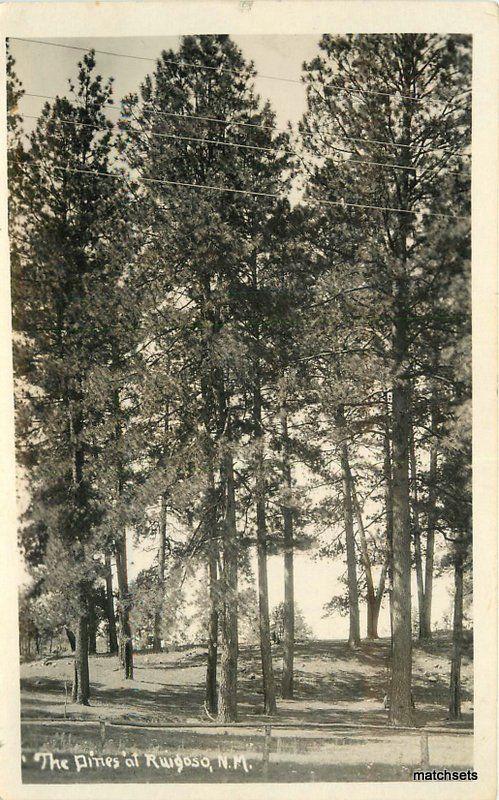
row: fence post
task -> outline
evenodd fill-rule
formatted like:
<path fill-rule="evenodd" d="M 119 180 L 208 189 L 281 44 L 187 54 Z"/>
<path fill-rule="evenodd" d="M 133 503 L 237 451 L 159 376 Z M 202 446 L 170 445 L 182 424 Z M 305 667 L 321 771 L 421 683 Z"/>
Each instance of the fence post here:
<path fill-rule="evenodd" d="M 105 743 L 106 737 L 106 725 L 105 720 L 101 719 L 99 722 L 101 747 L 102 746 L 103 748 Z"/>
<path fill-rule="evenodd" d="M 420 739 L 421 761 L 421 766 L 425 767 L 429 767 L 429 751 L 428 732 L 422 730 Z"/>
<path fill-rule="evenodd" d="M 262 760 L 263 774 L 266 779 L 268 777 L 269 763 L 270 749 L 271 727 L 270 725 L 264 725 L 264 734 L 263 751 Z"/>

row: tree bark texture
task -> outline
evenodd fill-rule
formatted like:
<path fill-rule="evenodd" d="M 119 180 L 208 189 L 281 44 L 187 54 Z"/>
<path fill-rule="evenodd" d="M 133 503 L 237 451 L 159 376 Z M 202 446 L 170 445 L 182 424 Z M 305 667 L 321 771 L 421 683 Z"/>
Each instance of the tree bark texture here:
<path fill-rule="evenodd" d="M 412 501 L 412 527 L 414 543 L 414 558 L 418 599 L 418 622 L 419 638 L 422 639 L 422 622 L 424 611 L 424 599 L 425 591 L 424 587 L 420 521 L 419 508 L 419 501 L 417 479 L 417 466 L 414 436 L 414 432 L 411 425 L 410 438 L 410 478 Z"/>
<path fill-rule="evenodd" d="M 167 509 L 166 494 L 164 493 L 161 498 L 159 527 L 158 564 L 158 571 L 157 575 L 158 581 L 158 590 L 162 601 L 164 587 L 165 575 L 166 539 L 167 517 Z M 162 614 L 160 608 L 157 608 L 154 615 L 153 640 L 153 652 L 158 653 L 162 651 Z"/>
<path fill-rule="evenodd" d="M 89 677 L 88 650 L 88 614 L 87 601 L 85 587 L 81 586 L 78 588 L 80 613 L 77 621 L 76 632 L 74 636 L 74 673 L 72 691 L 72 701 L 82 705 L 89 705 L 90 690 Z"/>
<path fill-rule="evenodd" d="M 118 653 L 118 642 L 116 626 L 116 620 L 114 604 L 113 583 L 111 561 L 111 557 L 109 553 L 106 553 L 105 557 L 106 575 L 105 579 L 106 587 L 106 614 L 108 622 L 108 629 L 109 651 L 112 655 Z"/>
<path fill-rule="evenodd" d="M 409 470 L 410 409 L 410 390 L 408 370 L 408 303 L 407 298 L 406 253 L 408 232 L 406 214 L 400 222 L 400 254 L 394 284 L 393 329 L 392 350 L 393 362 L 392 407 L 392 491 L 393 513 L 393 631 L 392 674 L 390 696 L 390 722 L 397 725 L 412 725 L 414 721 L 411 687 L 412 679 L 411 567 L 411 548 Z M 409 124 L 405 118 L 404 127 Z M 406 119 L 409 112 L 404 111 Z"/>
<path fill-rule="evenodd" d="M 266 494 L 266 484 L 264 474 L 264 442 L 262 429 L 261 406 L 261 398 L 259 382 L 259 378 L 257 374 L 254 395 L 253 418 L 256 434 L 256 510 L 257 544 L 258 598 L 260 647 L 261 657 L 264 704 L 264 713 L 268 715 L 276 713 L 275 681 L 272 660 L 268 590 L 267 555 Z"/>
<path fill-rule="evenodd" d="M 414 725 L 414 716 L 412 702 L 412 631 L 411 608 L 411 553 L 409 455 L 411 428 L 410 354 L 409 339 L 410 309 L 408 283 L 409 240 L 411 236 L 412 216 L 402 212 L 398 217 L 398 229 L 392 239 L 394 260 L 392 301 L 392 488 L 393 510 L 393 623 L 392 674 L 390 696 L 390 720 L 392 724 Z M 401 140 L 406 146 L 401 156 L 401 163 L 407 167 L 397 185 L 402 209 L 410 209 L 412 198 L 412 155 L 411 144 L 413 140 L 412 123 L 414 104 L 405 100 L 402 104 Z M 400 64 L 400 84 L 409 92 L 415 78 L 415 64 L 411 34 L 407 36 L 407 47 Z"/>
<path fill-rule="evenodd" d="M 423 639 L 431 638 L 431 619 L 433 588 L 434 556 L 434 547 L 436 516 L 436 492 L 437 480 L 438 452 L 435 438 L 436 436 L 436 428 L 435 411 L 432 412 L 431 427 L 433 436 L 433 440 L 430 451 L 430 459 L 428 481 L 428 502 L 427 525 L 426 551 L 425 564 L 425 587 L 421 620 L 421 627 L 420 634 Z"/>
<path fill-rule="evenodd" d="M 74 632 L 67 627 L 65 625 L 65 631 L 70 644 L 71 651 L 74 652 L 76 648 L 76 638 Z"/>
<path fill-rule="evenodd" d="M 462 649 L 463 607 L 463 558 L 459 553 L 455 556 L 454 571 L 454 588 L 453 633 L 450 684 L 449 707 L 449 717 L 452 719 L 461 719 L 461 671 Z"/>
<path fill-rule="evenodd" d="M 238 566 L 237 562 L 238 554 L 233 457 L 230 451 L 223 456 L 222 471 L 225 487 L 226 503 L 222 547 L 223 571 L 222 569 L 223 610 L 221 622 L 221 653 L 218 710 L 219 719 L 223 722 L 237 722 L 237 674 L 238 652 Z"/>
<path fill-rule="evenodd" d="M 337 416 L 338 427 L 342 440 L 340 447 L 340 452 L 343 493 L 343 514 L 345 531 L 349 610 L 349 637 L 348 642 L 350 647 L 357 647 L 360 643 L 360 625 L 358 591 L 353 515 L 352 494 L 348 454 L 348 448 L 345 438 L 345 424 L 343 410 L 339 409 Z"/>
<path fill-rule="evenodd" d="M 208 454 L 208 486 L 206 492 L 206 520 L 208 547 L 208 574 L 209 596 L 208 643 L 206 678 L 206 691 L 205 695 L 206 707 L 209 713 L 216 715 L 218 710 L 217 681 L 218 634 L 219 624 L 219 606 L 218 563 L 219 559 L 218 526 L 218 507 L 211 450 Z"/>
<path fill-rule="evenodd" d="M 123 671 L 123 675 L 125 679 L 133 679 L 133 646 L 131 630 L 129 619 L 130 603 L 127 570 L 127 559 L 126 536 L 124 531 L 116 544 L 115 552 L 118 586 L 118 608 L 119 630 L 119 656 Z"/>
<path fill-rule="evenodd" d="M 98 622 L 94 598 L 90 596 L 88 600 L 88 651 L 89 655 L 95 655 L 97 651 L 97 628 Z"/>
<path fill-rule="evenodd" d="M 218 616 L 218 597 L 217 584 L 218 580 L 217 569 L 217 565 L 218 559 L 216 542 L 211 543 L 208 556 L 209 560 L 208 566 L 209 580 L 209 603 L 208 642 L 208 649 L 206 679 L 206 705 L 209 712 L 216 715 L 218 709 L 217 688 L 217 665 L 218 643 L 218 627 L 219 623 Z"/>
<path fill-rule="evenodd" d="M 389 653 L 390 661 L 390 666 L 393 650 L 393 503 L 392 480 L 391 437 L 391 433 L 389 421 L 390 407 L 387 393 L 386 392 L 384 397 L 385 413 L 385 423 L 383 435 L 383 450 L 384 454 L 383 463 L 385 515 L 387 558 L 388 591 L 389 599 L 390 639 L 390 649 Z"/>
<path fill-rule="evenodd" d="M 258 573 L 259 621 L 260 645 L 261 655 L 264 701 L 264 714 L 276 714 L 275 682 L 272 659 L 270 629 L 270 622 L 268 592 L 267 557 L 266 525 L 265 510 L 265 501 L 262 496 L 257 501 L 257 551 Z"/>
<path fill-rule="evenodd" d="M 78 599 L 79 613 L 75 638 L 74 661 L 74 675 L 72 691 L 72 699 L 79 704 L 88 706 L 90 694 L 88 653 L 88 597 L 90 588 L 84 580 L 80 580 L 75 587 Z M 69 423 L 70 441 L 72 453 L 72 478 L 75 507 L 81 507 L 83 503 L 81 496 L 81 491 L 84 475 L 84 449 L 80 439 L 84 426 L 83 412 L 78 404 L 81 399 L 78 387 L 72 391 L 71 397 L 75 402 L 75 408 L 70 400 L 69 407 Z M 84 555 L 84 544 L 78 537 L 78 532 L 75 537 L 81 549 L 81 554 Z"/>
<path fill-rule="evenodd" d="M 392 465 L 393 529 L 393 638 L 392 675 L 390 699 L 390 719 L 392 724 L 405 725 L 413 725 L 413 713 L 411 697 L 412 667 L 411 583 L 411 549 L 408 470 L 409 428 L 409 395 L 407 381 L 400 373 L 405 367 L 406 349 L 405 315 L 401 308 L 395 318 L 395 341 L 394 346 L 396 365 L 395 369 L 396 373 L 392 393 L 393 444 Z"/>
<path fill-rule="evenodd" d="M 292 699 L 294 695 L 294 656 L 295 636 L 294 629 L 295 625 L 294 602 L 294 524 L 292 507 L 287 505 L 282 508 L 283 518 L 284 546 L 284 604 L 283 627 L 283 665 L 281 694 L 284 699 Z M 287 414 L 284 409 L 282 421 L 282 432 L 284 443 L 284 462 L 283 469 L 285 486 L 288 493 L 292 490 L 292 479 Z"/>

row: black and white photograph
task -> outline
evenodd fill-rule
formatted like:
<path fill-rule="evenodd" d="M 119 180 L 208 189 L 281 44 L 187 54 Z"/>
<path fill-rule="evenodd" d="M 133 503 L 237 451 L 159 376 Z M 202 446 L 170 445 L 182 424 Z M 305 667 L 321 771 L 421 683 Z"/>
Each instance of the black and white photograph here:
<path fill-rule="evenodd" d="M 6 58 L 8 214 L 14 403 L 18 565 L 14 565 L 17 599 L 22 784 L 199 784 L 392 783 L 427 785 L 479 782 L 474 745 L 474 504 L 472 450 L 471 178 L 474 38 L 467 32 L 287 32 L 141 35 L 60 36 L 55 26 L 53 35 L 4 35 Z"/>

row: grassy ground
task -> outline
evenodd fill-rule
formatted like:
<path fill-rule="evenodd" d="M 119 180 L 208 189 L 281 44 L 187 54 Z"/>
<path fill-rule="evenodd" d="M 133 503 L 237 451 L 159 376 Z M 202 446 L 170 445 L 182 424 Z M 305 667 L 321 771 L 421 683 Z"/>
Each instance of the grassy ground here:
<path fill-rule="evenodd" d="M 281 724 L 345 723 L 356 727 L 340 732 L 314 730 L 273 730 L 268 746 L 269 764 L 265 763 L 264 729 L 209 730 L 204 709 L 205 651 L 197 646 L 163 654 L 137 653 L 135 657 L 135 679 L 124 681 L 115 656 L 99 655 L 90 658 L 92 691 L 91 704 L 88 708 L 65 702 L 65 681 L 70 689 L 72 661 L 69 653 L 44 664 L 43 659 L 21 665 L 22 718 L 37 719 L 37 724 L 23 725 L 24 779 L 30 782 L 66 780 L 75 769 L 74 754 L 91 752 L 114 755 L 121 761 L 116 769 L 84 767 L 78 773 L 78 781 L 198 781 L 399 780 L 412 777 L 412 766 L 418 766 L 421 756 L 419 735 L 379 731 L 362 731 L 362 725 L 386 725 L 387 713 L 382 706 L 388 678 L 387 665 L 388 641 L 365 642 L 355 653 L 341 641 L 318 641 L 297 645 L 295 700 L 278 700 L 278 714 L 270 721 Z M 446 720 L 450 641 L 448 635 L 439 635 L 429 644 L 414 646 L 414 693 L 418 725 L 454 727 Z M 257 648 L 242 647 L 240 661 L 240 722 L 253 725 L 270 722 L 262 713 L 262 692 Z M 443 733 L 430 737 L 430 758 L 432 765 L 460 768 L 472 765 L 472 736 L 453 736 Z M 211 768 L 156 766 L 144 762 L 144 752 L 209 758 Z M 459 727 L 472 728 L 472 645 L 468 642 L 463 663 L 463 720 Z M 34 752 L 43 749 L 65 754 L 71 770 L 42 770 L 40 762 L 34 763 Z M 120 723 L 151 724 L 192 723 L 200 726 L 194 730 L 160 731 L 119 727 Z M 98 726 L 87 724 L 99 718 L 115 724 L 108 727 L 105 743 L 100 742 Z M 126 766 L 124 753 L 141 753 L 138 765 Z M 275 650 L 276 677 L 279 682 L 281 651 Z M 65 725 L 64 718 L 82 721 L 77 727 Z M 246 759 L 247 770 L 238 759 L 241 755 Z"/>

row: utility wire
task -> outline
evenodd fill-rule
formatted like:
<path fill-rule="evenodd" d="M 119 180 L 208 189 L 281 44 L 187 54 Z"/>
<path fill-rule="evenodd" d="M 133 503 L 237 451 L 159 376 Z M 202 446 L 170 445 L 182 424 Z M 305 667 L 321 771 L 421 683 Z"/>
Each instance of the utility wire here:
<path fill-rule="evenodd" d="M 216 144 L 224 146 L 229 146 L 261 151 L 278 153 L 282 149 L 287 152 L 294 153 L 294 151 L 288 148 L 275 148 L 218 140 L 212 140 L 207 138 L 184 136 L 185 135 L 161 133 L 147 130 L 141 131 L 131 127 L 128 132 L 137 134 L 144 133 L 155 138 L 177 139 L 207 144 Z M 56 119 L 63 124 L 94 128 L 94 130 L 100 130 L 105 131 L 110 129 L 104 125 L 100 127 L 91 123 L 82 122 L 61 117 Z M 119 125 L 119 121 L 114 123 L 109 123 L 111 127 L 123 130 Z M 24 118 L 36 120 L 40 118 L 32 115 L 24 115 Z M 123 118 L 123 122 L 128 122 L 127 118 Z M 53 120 L 47 120 L 48 123 Z"/>
<path fill-rule="evenodd" d="M 144 183 L 149 183 L 157 185 L 165 185 L 232 193 L 280 200 L 284 200 L 285 196 L 274 193 L 239 189 L 231 187 L 225 187 L 153 178 L 149 178 L 141 176 L 140 180 Z M 307 198 L 304 202 L 305 205 L 323 205 L 355 208 L 369 210 L 376 210 L 410 214 L 414 215 L 422 212 L 396 207 L 389 207 L 349 202 L 342 199 L 336 201 L 324 199 Z M 102 177 L 127 181 L 123 176 L 110 173 L 66 167 L 54 166 L 53 169 L 65 172 L 84 174 L 97 177 Z M 469 216 L 425 212 L 430 216 L 445 219 L 461 219 L 469 221 Z"/>
<path fill-rule="evenodd" d="M 273 131 L 280 133 L 289 133 L 289 129 L 254 123 L 223 119 L 215 117 L 184 113 L 179 115 L 173 112 L 157 111 L 158 116 L 183 120 L 197 120 L 218 123 L 228 126 L 232 125 Z M 345 141 L 349 141 L 369 144 L 373 144 L 404 148 L 410 148 L 414 145 L 386 140 L 375 140 L 358 137 L 341 136 L 337 141 L 339 145 Z M 457 157 L 471 157 L 471 153 L 459 152 L 455 152 L 450 148 L 440 147 L 436 147 L 428 148 L 427 152 L 437 151 L 440 152 L 448 152 Z M 23 96 L 52 100 L 59 99 L 55 96 L 51 96 L 27 92 L 23 92 Z M 111 102 L 104 103 L 112 111 L 122 113 L 121 109 Z M 302 132 L 303 136 L 311 137 L 312 133 Z M 143 103 L 143 107 L 147 109 L 150 104 Z M 123 118 L 126 122 L 129 118 L 125 116 Z"/>
<path fill-rule="evenodd" d="M 266 147 L 241 143 L 216 140 L 200 137 L 193 137 L 174 134 L 159 133 L 148 131 L 143 132 L 157 139 L 159 138 L 186 141 L 204 144 L 208 144 L 253 150 L 279 154 L 280 150 L 295 156 L 300 156 L 297 152 L 290 148 L 278 148 Z M 412 171 L 416 169 L 416 166 L 410 166 L 385 162 L 381 162 L 364 159 L 331 159 L 336 163 L 344 165 L 354 164 L 363 165 L 372 165 L 387 168 Z M 58 118 L 57 122 L 68 125 L 87 127 L 97 130 L 107 131 L 110 128 L 103 126 L 100 127 L 92 124 L 63 118 Z M 40 118 L 33 115 L 24 115 L 24 118 L 36 120 Z M 142 132 L 132 128 L 130 132 L 139 134 Z M 109 123 L 113 128 L 118 127 L 118 123 Z M 327 158 L 331 158 L 331 154 L 325 154 Z"/>
<path fill-rule="evenodd" d="M 95 49 L 78 46 L 33 39 L 14 37 L 9 37 L 10 40 L 30 43 L 67 49 L 110 56 L 156 63 L 168 63 L 173 65 L 205 70 L 234 75 L 245 75 L 242 71 L 233 70 L 222 67 L 218 67 L 180 60 L 168 59 L 160 57 L 155 58 Z M 354 94 L 369 94 L 388 97 L 396 96 L 416 102 L 420 102 L 423 98 L 419 98 L 413 95 L 404 94 L 398 91 L 392 92 L 378 90 L 354 89 L 335 86 L 338 91 Z M 295 84 L 302 86 L 304 81 L 285 77 L 268 75 L 257 73 L 259 78 Z"/>

